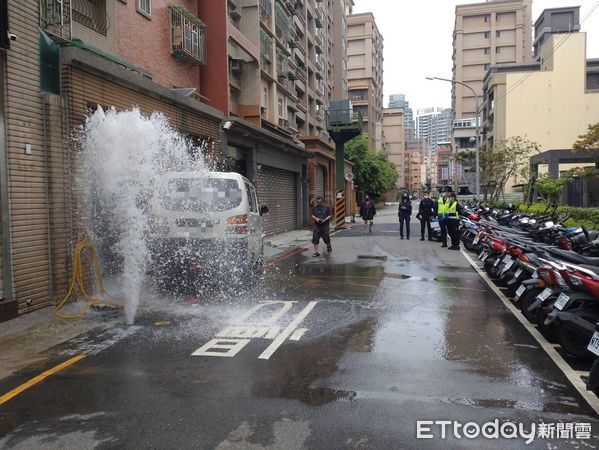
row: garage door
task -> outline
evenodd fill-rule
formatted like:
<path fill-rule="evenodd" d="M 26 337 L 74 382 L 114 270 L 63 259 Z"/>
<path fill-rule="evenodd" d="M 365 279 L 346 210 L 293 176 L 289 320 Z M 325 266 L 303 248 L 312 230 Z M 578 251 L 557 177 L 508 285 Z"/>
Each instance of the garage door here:
<path fill-rule="evenodd" d="M 320 196 L 324 197 L 325 190 L 324 187 L 324 167 L 320 165 L 317 165 L 315 169 L 314 192 L 315 196 Z"/>
<path fill-rule="evenodd" d="M 266 166 L 262 166 L 258 173 L 256 186 L 260 204 L 268 206 L 270 212 L 263 219 L 263 230 L 265 234 L 269 235 L 283 232 L 293 230 L 297 228 L 297 221 L 296 217 L 297 211 L 296 178 L 295 173 Z"/>

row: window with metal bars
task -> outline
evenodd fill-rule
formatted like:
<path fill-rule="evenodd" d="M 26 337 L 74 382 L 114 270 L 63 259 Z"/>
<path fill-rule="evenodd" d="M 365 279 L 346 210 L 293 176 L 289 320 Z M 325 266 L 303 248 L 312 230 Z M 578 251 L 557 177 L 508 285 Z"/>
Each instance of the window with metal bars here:
<path fill-rule="evenodd" d="M 206 65 L 206 53 L 204 24 L 183 7 L 171 7 L 171 31 L 172 53 L 178 58 L 193 64 L 201 63 Z"/>
<path fill-rule="evenodd" d="M 151 0 L 137 0 L 137 10 L 142 14 L 148 17 L 152 16 L 151 15 L 151 11 L 152 7 Z"/>

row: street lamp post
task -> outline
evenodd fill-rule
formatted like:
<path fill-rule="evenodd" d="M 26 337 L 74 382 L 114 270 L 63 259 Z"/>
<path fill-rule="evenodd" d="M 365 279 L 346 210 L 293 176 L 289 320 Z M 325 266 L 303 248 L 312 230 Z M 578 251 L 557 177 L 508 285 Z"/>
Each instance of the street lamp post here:
<path fill-rule="evenodd" d="M 475 150 L 476 160 L 475 164 L 476 176 L 475 186 L 476 194 L 477 199 L 480 199 L 480 177 L 479 142 L 479 127 L 480 117 L 479 98 L 477 94 L 473 88 L 469 85 L 465 83 L 459 81 L 437 77 L 426 77 L 427 80 L 438 80 L 445 81 L 449 82 L 453 84 L 459 84 L 467 88 L 472 92 L 475 97 L 476 107 L 476 123 Z"/>

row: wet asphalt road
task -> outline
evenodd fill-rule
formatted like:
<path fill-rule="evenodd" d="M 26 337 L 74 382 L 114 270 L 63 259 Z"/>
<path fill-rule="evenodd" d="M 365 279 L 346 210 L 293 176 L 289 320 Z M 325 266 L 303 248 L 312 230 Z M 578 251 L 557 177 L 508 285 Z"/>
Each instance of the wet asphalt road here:
<path fill-rule="evenodd" d="M 333 237 L 334 254 L 313 258 L 311 249 L 282 260 L 268 268 L 265 279 L 248 292 L 174 299 L 157 296 L 140 311 L 135 326 L 103 327 L 49 350 L 50 363 L 32 367 L 0 382 L 0 396 L 56 364 L 82 353 L 88 356 L 0 406 L 0 448 L 34 449 L 95 448 L 216 448 L 220 449 L 303 448 L 525 448 L 524 439 L 458 439 L 450 435 L 442 440 L 439 429 L 434 429 L 435 439 L 416 439 L 416 420 L 451 420 L 481 424 L 497 419 L 526 425 L 563 422 L 589 423 L 592 427 L 591 439 L 536 439 L 528 448 L 585 448 L 598 445 L 599 420 L 566 378 L 460 254 L 432 242 L 420 242 L 413 223 L 412 241 L 399 240 L 394 210 L 379 214 L 373 234 L 363 235 L 360 224 Z"/>

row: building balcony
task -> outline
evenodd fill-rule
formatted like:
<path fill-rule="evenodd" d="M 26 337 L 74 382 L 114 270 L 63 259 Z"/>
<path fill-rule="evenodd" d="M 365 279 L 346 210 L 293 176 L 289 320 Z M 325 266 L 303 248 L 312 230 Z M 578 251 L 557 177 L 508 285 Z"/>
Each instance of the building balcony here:
<path fill-rule="evenodd" d="M 278 1 L 275 5 L 275 34 L 281 41 L 286 42 L 293 38 L 292 27 L 292 21 L 286 10 L 284 8 Z"/>
<path fill-rule="evenodd" d="M 271 36 L 269 36 L 267 32 L 261 29 L 260 32 L 260 46 L 261 64 L 264 66 L 270 66 L 273 61 L 273 46 L 274 48 L 273 40 Z"/>
<path fill-rule="evenodd" d="M 298 93 L 300 96 L 306 93 L 306 86 L 304 82 L 302 80 L 298 79 L 296 80 L 295 81 L 295 89 Z"/>
<path fill-rule="evenodd" d="M 268 25 L 272 18 L 272 1 L 270 0 L 259 0 L 260 18 L 260 19 Z"/>
<path fill-rule="evenodd" d="M 204 23 L 185 8 L 177 6 L 170 6 L 171 18 L 171 53 L 179 60 L 183 60 L 193 64 L 206 64 L 206 49 L 205 40 L 206 36 Z"/>
<path fill-rule="evenodd" d="M 321 60 L 321 58 L 317 58 L 314 65 L 317 71 L 321 72 L 325 71 L 324 70 L 323 62 Z"/>
<path fill-rule="evenodd" d="M 316 27 L 319 28 L 323 28 L 324 26 L 324 14 L 322 8 L 319 6 L 317 6 L 315 12 L 315 16 L 314 18 Z"/>
<path fill-rule="evenodd" d="M 299 48 L 295 48 L 293 52 L 293 54 L 296 59 L 299 63 L 300 67 L 306 65 L 306 59 L 305 52 L 301 52 L 303 51 Z"/>
<path fill-rule="evenodd" d="M 72 17 L 71 4 L 70 0 L 41 0 L 39 5 L 40 11 L 40 26 L 45 32 L 61 41 L 67 41 L 71 40 L 71 23 Z"/>
<path fill-rule="evenodd" d="M 298 107 L 298 111 L 295 112 L 296 121 L 301 121 L 299 122 L 305 123 L 306 121 L 306 112 L 299 109 L 299 104 Z"/>
<path fill-rule="evenodd" d="M 324 48 L 323 39 L 321 35 L 321 33 L 317 32 L 315 36 L 315 45 L 316 53 L 318 54 L 322 54 Z"/>

